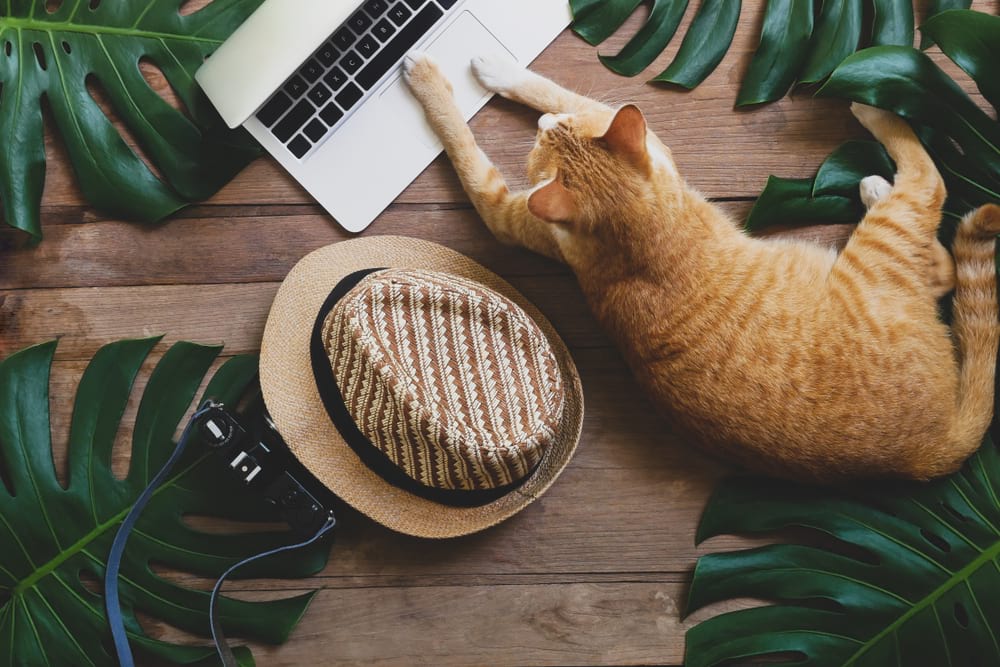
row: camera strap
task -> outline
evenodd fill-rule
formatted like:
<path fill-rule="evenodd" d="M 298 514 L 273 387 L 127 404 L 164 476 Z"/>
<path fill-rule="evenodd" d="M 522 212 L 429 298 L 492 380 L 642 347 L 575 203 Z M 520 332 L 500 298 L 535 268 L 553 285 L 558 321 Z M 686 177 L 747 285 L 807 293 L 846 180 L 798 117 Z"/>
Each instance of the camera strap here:
<path fill-rule="evenodd" d="M 119 590 L 119 577 L 121 562 L 127 541 L 140 516 L 157 489 L 162 484 L 184 452 L 198 421 L 218 407 L 207 403 L 191 417 L 168 460 L 140 495 L 119 527 L 109 554 L 104 584 L 106 611 L 116 653 L 121 667 L 134 667 L 134 658 L 129 644 L 123 616 L 121 612 Z M 309 539 L 270 550 L 257 554 L 235 564 L 223 573 L 216 582 L 210 595 L 209 616 L 211 631 L 216 650 L 225 667 L 239 667 L 239 663 L 228 644 L 215 609 L 223 582 L 237 570 L 248 564 L 277 554 L 304 548 L 316 542 L 332 530 L 337 522 L 330 512 L 325 521 Z"/>

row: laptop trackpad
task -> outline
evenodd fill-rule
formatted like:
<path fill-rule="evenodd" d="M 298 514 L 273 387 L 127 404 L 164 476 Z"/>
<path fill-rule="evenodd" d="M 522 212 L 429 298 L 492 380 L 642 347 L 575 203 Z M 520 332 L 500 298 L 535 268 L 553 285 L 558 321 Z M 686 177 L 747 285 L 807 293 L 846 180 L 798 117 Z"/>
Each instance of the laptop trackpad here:
<path fill-rule="evenodd" d="M 456 100 L 466 119 L 470 118 L 492 94 L 480 85 L 471 71 L 470 62 L 474 56 L 504 57 L 516 62 L 515 58 L 468 10 L 457 18 L 425 51 L 433 57 L 453 86 Z M 413 134 L 428 146 L 439 150 L 441 145 L 426 120 L 422 107 L 413 97 L 405 81 L 401 77 L 386 89 L 380 99 L 382 119 L 385 127 L 407 128 L 407 134 Z"/>

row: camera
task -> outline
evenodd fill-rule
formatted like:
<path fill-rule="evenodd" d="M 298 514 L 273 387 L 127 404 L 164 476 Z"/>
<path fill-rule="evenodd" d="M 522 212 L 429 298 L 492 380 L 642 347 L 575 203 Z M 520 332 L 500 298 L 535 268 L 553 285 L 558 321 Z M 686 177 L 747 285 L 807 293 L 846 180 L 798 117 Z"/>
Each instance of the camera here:
<path fill-rule="evenodd" d="M 255 419 L 247 419 L 227 410 L 223 404 L 209 400 L 204 405 L 197 427 L 200 438 L 209 448 L 216 451 L 226 473 L 243 486 L 263 497 L 265 501 L 274 506 L 294 531 L 303 535 L 313 535 L 333 518 L 333 512 L 318 498 L 329 494 L 295 459 L 269 416 L 264 411 Z"/>

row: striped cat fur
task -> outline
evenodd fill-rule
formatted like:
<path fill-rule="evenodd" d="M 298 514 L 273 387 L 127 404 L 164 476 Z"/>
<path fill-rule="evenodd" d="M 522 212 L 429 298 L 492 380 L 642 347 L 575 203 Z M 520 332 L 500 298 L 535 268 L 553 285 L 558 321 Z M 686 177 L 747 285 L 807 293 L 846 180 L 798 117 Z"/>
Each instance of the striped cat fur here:
<path fill-rule="evenodd" d="M 820 483 L 889 475 L 923 480 L 955 471 L 980 444 L 991 419 L 998 338 L 995 237 L 1000 230 L 1000 207 L 985 206 L 962 220 L 950 255 L 936 238 L 946 191 L 939 173 L 909 126 L 896 115 L 855 104 L 854 115 L 886 148 L 899 169 L 893 185 L 875 176 L 864 180 L 861 193 L 869 209 L 842 253 L 805 242 L 755 239 L 683 181 L 666 146 L 648 129 L 642 113 L 632 105 L 616 110 L 564 89 L 542 77 L 501 60 L 474 60 L 472 69 L 486 88 L 543 112 L 536 144 L 527 160 L 532 189 L 513 193 L 477 144 L 453 101 L 450 85 L 430 58 L 416 53 L 406 63 L 407 80 L 444 145 L 473 204 L 496 237 L 570 265 L 597 320 L 619 345 L 640 386 L 677 427 L 721 458 L 764 473 Z M 952 331 L 938 317 L 938 299 L 956 288 Z"/>

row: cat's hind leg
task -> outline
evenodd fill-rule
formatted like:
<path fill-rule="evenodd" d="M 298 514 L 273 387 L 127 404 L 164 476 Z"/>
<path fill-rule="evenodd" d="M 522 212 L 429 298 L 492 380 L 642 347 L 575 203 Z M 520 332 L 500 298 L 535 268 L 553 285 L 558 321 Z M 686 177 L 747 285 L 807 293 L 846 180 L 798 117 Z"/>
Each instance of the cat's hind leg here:
<path fill-rule="evenodd" d="M 952 291 L 955 286 L 955 264 L 950 252 L 936 239 L 931 242 L 930 253 L 930 263 L 927 276 L 929 290 L 935 297 L 940 298 Z M 893 187 L 887 180 L 878 175 L 872 175 L 861 180 L 859 187 L 861 199 L 866 209 L 870 209 L 879 202 L 889 197 Z"/>
<path fill-rule="evenodd" d="M 484 87 L 506 98 L 545 113 L 551 114 L 591 112 L 612 112 L 611 107 L 582 95 L 568 90 L 550 80 L 511 61 L 500 57 L 491 56 L 474 58 L 471 63 L 473 73 Z"/>
<path fill-rule="evenodd" d="M 931 306 L 934 299 L 950 287 L 950 259 L 937 240 L 945 191 L 943 182 L 932 160 L 909 125 L 895 114 L 854 103 L 851 110 L 859 120 L 884 146 L 897 167 L 894 183 L 888 190 L 880 179 L 867 179 L 862 187 L 862 193 L 870 207 L 835 263 L 832 277 L 844 276 L 844 285 L 866 286 L 877 289 L 888 288 L 912 295 L 921 303 Z"/>
<path fill-rule="evenodd" d="M 424 109 L 428 121 L 441 141 L 456 170 L 464 189 L 490 231 L 503 243 L 520 245 L 561 262 L 561 252 L 548 224 L 531 215 L 527 205 L 528 192 L 512 193 L 501 173 L 480 148 L 455 101 L 452 87 L 433 60 L 424 53 L 412 53 L 403 60 L 404 75 L 413 93 Z"/>

